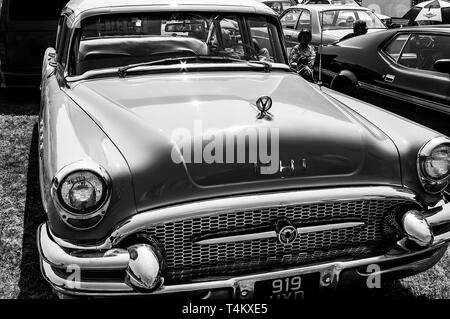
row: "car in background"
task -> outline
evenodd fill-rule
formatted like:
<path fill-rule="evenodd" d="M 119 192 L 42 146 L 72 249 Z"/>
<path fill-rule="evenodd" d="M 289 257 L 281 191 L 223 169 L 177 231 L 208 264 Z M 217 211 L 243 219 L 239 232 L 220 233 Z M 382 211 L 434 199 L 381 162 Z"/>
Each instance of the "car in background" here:
<path fill-rule="evenodd" d="M 385 32 L 365 35 L 352 38 L 323 48 L 322 61 L 322 81 L 331 88 L 345 93 L 358 96 L 362 93 L 376 94 L 378 98 L 392 98 L 421 107 L 426 107 L 450 114 L 450 29 L 446 27 L 410 27 L 398 29 L 392 29 Z M 316 59 L 316 70 L 318 73 L 319 59 Z"/>
<path fill-rule="evenodd" d="M 263 3 L 270 7 L 272 9 L 279 15 L 288 8 L 292 6 L 299 4 L 300 3 L 296 0 L 256 0 Z"/>
<path fill-rule="evenodd" d="M 46 48 L 54 43 L 58 26 L 58 20 L 62 9 L 68 0 L 49 0 L 39 1 L 17 0 L 2 0 L 0 4 L 0 83 L 1 88 L 10 87 L 38 87 L 40 82 L 42 59 Z"/>
<path fill-rule="evenodd" d="M 312 4 L 323 4 L 340 5 L 361 6 L 361 2 L 360 2 L 353 0 L 306 0 L 306 1 L 302 3 L 307 5 Z M 377 13 L 374 12 L 386 26 L 390 26 L 392 23 L 392 18 L 388 16 Z"/>
<path fill-rule="evenodd" d="M 302 29 L 310 30 L 312 34 L 312 40 L 311 44 L 317 48 L 321 44 L 326 45 L 338 41 L 347 35 L 353 32 L 353 23 L 357 20 L 362 20 L 367 21 L 368 33 L 370 33 L 388 29 L 375 14 L 369 9 L 361 7 L 330 5 L 297 5 L 286 10 L 280 17 L 289 53 L 292 47 L 298 44 L 298 35 Z M 322 15 L 323 17 L 323 27 L 322 24 Z"/>

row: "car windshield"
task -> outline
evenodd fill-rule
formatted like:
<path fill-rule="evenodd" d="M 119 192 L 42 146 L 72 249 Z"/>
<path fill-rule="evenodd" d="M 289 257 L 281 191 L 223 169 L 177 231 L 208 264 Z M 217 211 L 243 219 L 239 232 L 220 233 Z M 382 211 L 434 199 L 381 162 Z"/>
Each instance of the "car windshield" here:
<path fill-rule="evenodd" d="M 325 4 L 340 5 L 344 5 L 359 6 L 359 5 L 356 1 L 352 0 L 312 0 L 310 1 L 308 1 L 307 4 Z"/>
<path fill-rule="evenodd" d="M 264 1 L 263 3 L 270 7 L 272 9 L 278 14 L 281 14 L 283 11 L 292 6 L 292 5 L 290 1 Z"/>
<path fill-rule="evenodd" d="M 330 3 L 334 5 L 346 5 L 359 6 L 359 5 L 356 1 L 352 0 L 331 0 Z"/>
<path fill-rule="evenodd" d="M 275 18 L 250 14 L 246 15 L 233 13 L 213 13 L 171 12 L 163 13 L 105 15 L 89 18 L 83 21 L 73 48 L 75 60 L 71 73 L 73 75 L 80 75 L 88 71 L 97 69 L 119 67 L 147 62 L 176 63 L 177 59 L 183 57 L 190 58 L 188 62 L 199 61 L 203 63 L 216 63 L 221 62 L 234 63 L 241 61 L 263 61 L 277 63 L 286 63 L 283 53 L 283 46 Z M 191 57 L 204 57 L 195 61 Z"/>
<path fill-rule="evenodd" d="M 365 10 L 349 9 L 342 10 L 328 10 L 323 12 L 323 30 L 349 29 L 353 29 L 353 25 L 355 21 L 360 20 L 365 21 L 367 25 L 368 29 L 386 29 L 385 25 L 381 21 L 375 14 L 370 11 Z M 319 18 L 322 19 L 322 17 Z"/>

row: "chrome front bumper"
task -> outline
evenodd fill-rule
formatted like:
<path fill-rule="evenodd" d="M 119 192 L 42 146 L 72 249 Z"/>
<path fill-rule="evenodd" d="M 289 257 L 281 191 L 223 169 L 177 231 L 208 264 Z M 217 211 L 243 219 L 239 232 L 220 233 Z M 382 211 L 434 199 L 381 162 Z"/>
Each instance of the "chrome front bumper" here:
<path fill-rule="evenodd" d="M 342 284 L 347 285 L 359 284 L 353 280 L 359 280 L 360 284 L 366 281 L 368 276 L 378 276 L 382 279 L 391 279 L 414 274 L 425 270 L 436 264 L 447 250 L 448 244 L 441 244 L 418 252 L 404 253 L 394 250 L 388 254 L 371 258 L 349 261 L 345 260 L 293 268 L 284 270 L 260 273 L 223 280 L 216 280 L 178 285 L 163 286 L 150 294 L 137 292 L 123 281 L 118 282 L 106 281 L 82 281 L 77 278 L 77 274 L 87 270 L 102 270 L 121 269 L 125 272 L 130 259 L 128 251 L 115 249 L 102 252 L 76 252 L 68 253 L 55 242 L 49 233 L 47 225 L 43 223 L 38 230 L 38 240 L 42 272 L 45 278 L 57 292 L 63 295 L 80 296 L 102 296 L 106 297 L 121 296 L 169 295 L 180 296 L 197 296 L 201 298 L 223 298 L 250 299 L 254 297 L 255 282 L 312 273 L 320 273 L 320 293 L 334 293 Z M 382 270 L 377 273 L 368 273 L 364 271 L 369 265 L 377 265 Z M 64 267 L 68 271 L 63 275 L 55 270 Z M 351 278 L 351 282 L 343 282 L 346 278 Z"/>
<path fill-rule="evenodd" d="M 62 294 L 88 296 L 181 295 L 218 298 L 222 297 L 243 299 L 254 298 L 255 282 L 320 272 L 320 292 L 334 292 L 343 285 L 355 285 L 357 280 L 365 283 L 367 278 L 379 275 L 382 280 L 404 277 L 426 270 L 438 262 L 445 252 L 450 240 L 450 204 L 444 200 L 435 208 L 421 210 L 422 205 L 414 193 L 407 189 L 387 187 L 358 187 L 304 191 L 297 191 L 275 194 L 262 194 L 218 199 L 169 207 L 136 215 L 118 225 L 104 241 L 96 245 L 82 246 L 70 243 L 53 235 L 46 224 L 41 225 L 37 235 L 43 275 L 56 291 Z M 230 208 L 244 210 L 265 207 L 281 207 L 298 203 L 334 202 L 341 200 L 362 199 L 380 199 L 399 198 L 413 204 L 416 209 L 408 211 L 402 220 L 394 221 L 394 227 L 399 235 L 397 242 L 392 242 L 392 249 L 386 254 L 364 259 L 339 259 L 332 261 L 293 267 L 289 269 L 274 269 L 269 272 L 252 273 L 244 276 L 207 278 L 178 285 L 166 285 L 160 280 L 157 259 L 145 250 L 150 246 L 143 243 L 135 243 L 135 249 L 119 249 L 123 240 L 161 222 L 227 213 Z M 367 266 L 377 265 L 378 273 L 369 273 Z M 157 286 L 145 290 L 147 282 L 158 282 Z M 141 263 L 136 256 L 136 250 L 143 252 Z M 146 264 L 150 264 L 157 270 L 149 270 Z M 143 285 L 145 292 L 140 291 Z"/>

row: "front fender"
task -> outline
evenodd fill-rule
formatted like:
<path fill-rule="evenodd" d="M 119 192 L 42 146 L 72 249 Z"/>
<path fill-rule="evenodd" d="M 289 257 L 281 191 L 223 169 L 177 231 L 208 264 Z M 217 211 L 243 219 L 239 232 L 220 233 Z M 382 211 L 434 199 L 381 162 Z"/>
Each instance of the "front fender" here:
<path fill-rule="evenodd" d="M 87 241 L 99 239 L 94 237 L 96 232 L 80 231 L 69 228 L 62 220 L 58 211 L 53 202 L 50 192 L 53 179 L 60 170 L 70 164 L 80 161 L 91 161 L 100 165 L 109 172 L 112 182 L 112 191 L 111 200 L 108 211 L 102 222 L 95 228 L 101 232 L 108 232 L 111 226 L 116 224 L 127 216 L 137 213 L 132 190 L 132 182 L 130 170 L 125 159 L 108 137 L 82 109 L 66 95 L 65 90 L 59 87 L 55 75 L 44 80 L 42 94 L 43 98 L 40 122 L 40 137 L 42 145 L 42 151 L 40 155 L 40 170 L 41 194 L 44 208 L 48 216 L 51 231 L 57 236 L 67 240 L 82 239 Z"/>
<path fill-rule="evenodd" d="M 432 139 L 443 135 L 435 131 L 398 115 L 370 104 L 326 88 L 322 88 L 322 91 L 361 116 L 384 132 L 393 141 L 397 148 L 399 155 L 402 173 L 402 184 L 406 187 L 421 195 L 425 203 L 430 206 L 433 206 L 442 199 L 442 195 L 432 195 L 426 193 L 419 180 L 417 169 L 417 157 L 420 150 L 426 143 Z"/>
<path fill-rule="evenodd" d="M 331 84 L 331 88 L 335 89 L 338 88 L 340 83 L 343 83 L 340 81 L 350 81 L 355 87 L 359 87 L 359 83 L 357 78 L 355 74 L 351 71 L 347 70 L 342 70 L 339 74 L 334 77 Z"/>

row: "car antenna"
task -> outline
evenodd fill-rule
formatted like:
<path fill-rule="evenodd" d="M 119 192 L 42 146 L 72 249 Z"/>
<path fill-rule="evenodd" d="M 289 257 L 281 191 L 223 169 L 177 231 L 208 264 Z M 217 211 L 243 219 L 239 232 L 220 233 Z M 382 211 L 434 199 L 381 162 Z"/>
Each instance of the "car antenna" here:
<path fill-rule="evenodd" d="M 322 10 L 321 15 L 321 21 L 320 25 L 321 29 L 321 36 L 319 48 L 319 71 L 318 69 L 319 75 L 317 76 L 319 76 L 317 84 L 318 84 L 321 88 L 323 84 L 322 79 L 322 58 L 323 40 L 323 14 L 324 12 Z"/>

